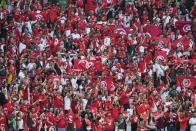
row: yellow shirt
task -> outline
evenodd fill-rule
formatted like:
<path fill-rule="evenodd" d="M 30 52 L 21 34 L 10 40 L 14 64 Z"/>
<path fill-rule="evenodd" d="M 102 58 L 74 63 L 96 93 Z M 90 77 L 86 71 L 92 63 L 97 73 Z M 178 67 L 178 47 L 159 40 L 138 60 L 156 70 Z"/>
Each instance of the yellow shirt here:
<path fill-rule="evenodd" d="M 13 78 L 12 74 L 9 74 L 6 79 L 6 83 L 8 84 L 12 84 L 11 83 L 13 79 Z"/>

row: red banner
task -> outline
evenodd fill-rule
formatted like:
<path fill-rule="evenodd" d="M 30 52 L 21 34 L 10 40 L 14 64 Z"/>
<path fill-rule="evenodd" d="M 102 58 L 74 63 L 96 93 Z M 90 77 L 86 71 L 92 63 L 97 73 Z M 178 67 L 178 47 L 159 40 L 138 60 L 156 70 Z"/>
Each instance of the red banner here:
<path fill-rule="evenodd" d="M 180 32 L 183 36 L 184 35 L 188 34 L 191 30 L 191 26 L 192 22 L 188 21 L 177 21 L 176 23 L 176 27 Z"/>
<path fill-rule="evenodd" d="M 189 49 L 189 43 L 190 41 L 188 36 L 185 36 L 181 37 L 181 38 L 174 41 L 173 41 L 171 45 L 174 50 L 178 49 L 176 48 L 181 48 L 181 50 L 186 51 Z"/>
<path fill-rule="evenodd" d="M 176 79 L 176 85 L 179 86 L 189 88 L 194 88 L 196 85 L 196 78 L 192 76 L 177 76 Z"/>
<path fill-rule="evenodd" d="M 149 25 L 148 25 L 143 28 L 143 32 L 146 33 L 148 33 L 152 36 L 150 37 L 160 36 L 162 33 L 162 31 L 160 27 L 155 25 L 151 25 L 153 24 Z"/>
<path fill-rule="evenodd" d="M 156 47 L 157 49 L 161 49 L 167 47 L 165 48 L 170 48 L 169 43 L 170 45 L 170 39 L 168 38 L 163 38 L 155 37 L 152 39 L 158 42 L 158 43 Z"/>
<path fill-rule="evenodd" d="M 102 80 L 101 81 L 101 86 L 105 87 L 109 90 L 107 91 L 113 91 L 115 88 L 115 84 L 112 77 L 110 78 L 105 78 Z"/>
<path fill-rule="evenodd" d="M 166 52 L 164 51 L 156 51 L 155 54 L 156 59 L 160 60 L 164 62 L 166 62 L 168 58 L 168 56 Z"/>
<path fill-rule="evenodd" d="M 72 69 L 76 69 L 80 71 L 85 71 L 91 69 L 93 69 L 97 71 L 98 70 L 99 71 L 103 70 L 102 69 L 103 64 L 99 61 L 97 60 L 86 60 L 74 59 L 74 68 Z"/>
<path fill-rule="evenodd" d="M 74 59 L 74 69 L 87 70 L 93 67 L 94 67 L 94 63 L 88 60 L 86 60 Z"/>

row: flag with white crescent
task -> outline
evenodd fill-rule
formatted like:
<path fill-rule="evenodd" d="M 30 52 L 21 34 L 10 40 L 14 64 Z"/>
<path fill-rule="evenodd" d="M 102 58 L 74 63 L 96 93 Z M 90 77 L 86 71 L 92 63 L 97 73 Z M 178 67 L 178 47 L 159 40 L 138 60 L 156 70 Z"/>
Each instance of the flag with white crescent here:
<path fill-rule="evenodd" d="M 149 25 L 147 25 L 143 27 L 143 32 L 145 33 L 147 33 L 151 36 L 149 37 L 153 37 L 160 36 L 162 34 L 162 30 L 159 26 L 151 24 Z"/>
<path fill-rule="evenodd" d="M 175 25 L 176 25 L 176 27 L 180 32 L 182 35 L 187 35 L 191 30 L 192 26 L 192 22 L 190 21 L 177 21 Z"/>
<path fill-rule="evenodd" d="M 171 43 L 171 48 L 172 46 L 173 50 L 176 50 L 177 48 L 181 48 L 181 50 L 186 51 L 188 51 L 190 46 L 189 47 L 190 39 L 189 37 L 185 35 L 186 36 L 181 37 L 181 38 L 176 40 Z"/>
<path fill-rule="evenodd" d="M 189 88 L 193 88 L 196 87 L 196 78 L 192 76 L 177 76 L 176 78 L 176 82 L 177 86 Z"/>
<path fill-rule="evenodd" d="M 157 49 L 170 48 L 170 40 L 171 39 L 167 38 L 153 37 L 152 39 L 156 41 L 157 42 L 158 42 L 156 46 Z"/>
<path fill-rule="evenodd" d="M 168 56 L 166 52 L 164 51 L 163 51 L 159 50 L 161 51 L 156 51 L 155 54 L 155 58 L 158 60 L 160 60 L 164 62 L 167 62 Z"/>

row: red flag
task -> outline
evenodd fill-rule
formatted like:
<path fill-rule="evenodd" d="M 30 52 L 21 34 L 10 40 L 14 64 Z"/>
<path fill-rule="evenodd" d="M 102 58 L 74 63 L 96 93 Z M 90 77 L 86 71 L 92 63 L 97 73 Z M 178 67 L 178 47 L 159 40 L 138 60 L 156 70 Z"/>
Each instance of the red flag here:
<path fill-rule="evenodd" d="M 162 33 L 162 31 L 160 27 L 152 24 L 150 25 L 148 25 L 143 28 L 143 32 L 146 33 L 148 33 L 152 36 L 150 37 L 160 36 Z"/>
<path fill-rule="evenodd" d="M 73 68 L 75 69 L 79 69 L 79 64 L 78 64 L 80 60 L 81 59 L 76 58 L 75 60 L 74 58 L 74 64 Z"/>
<path fill-rule="evenodd" d="M 169 48 L 170 40 L 169 38 L 165 38 L 155 37 L 152 39 L 158 42 L 158 43 L 156 47 L 157 49 L 161 49 L 165 47 Z"/>
<path fill-rule="evenodd" d="M 189 48 L 189 43 L 190 41 L 188 36 L 185 36 L 181 37 L 181 38 L 174 41 L 173 41 L 171 45 L 174 50 L 176 50 L 177 47 L 182 49 L 183 51 L 187 51 Z"/>
<path fill-rule="evenodd" d="M 185 63 L 196 63 L 196 59 L 175 59 L 174 62 L 174 64 Z"/>
<path fill-rule="evenodd" d="M 104 78 L 101 82 L 101 84 L 102 86 L 107 88 L 109 92 L 110 91 L 113 91 L 115 86 L 114 85 L 113 78 L 112 77 L 110 78 Z"/>
<path fill-rule="evenodd" d="M 190 88 L 194 88 L 196 85 L 196 78 L 195 78 L 192 76 L 177 76 L 176 79 L 176 85 L 178 86 Z"/>
<path fill-rule="evenodd" d="M 177 7 L 173 7 L 169 6 L 166 10 L 168 11 L 169 15 L 173 17 L 174 16 L 176 16 L 178 12 L 178 8 Z"/>
<path fill-rule="evenodd" d="M 176 24 L 177 29 L 179 30 L 182 35 L 188 34 L 191 30 L 191 28 L 192 22 L 188 21 L 177 21 Z"/>
<path fill-rule="evenodd" d="M 155 54 L 155 58 L 164 62 L 168 61 L 167 60 L 168 55 L 167 54 L 165 51 L 156 51 Z"/>
<path fill-rule="evenodd" d="M 88 70 L 89 69 L 93 67 L 94 67 L 94 63 L 88 60 L 84 60 L 76 59 L 74 61 L 74 69 Z"/>

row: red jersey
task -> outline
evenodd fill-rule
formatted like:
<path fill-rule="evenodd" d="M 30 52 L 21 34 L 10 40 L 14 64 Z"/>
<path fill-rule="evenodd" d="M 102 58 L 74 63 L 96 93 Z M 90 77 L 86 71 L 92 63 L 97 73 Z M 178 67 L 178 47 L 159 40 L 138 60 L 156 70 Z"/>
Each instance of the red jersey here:
<path fill-rule="evenodd" d="M 65 119 L 65 115 L 63 114 L 58 114 L 56 117 L 57 127 L 59 128 L 63 128 L 67 127 L 67 125 Z"/>

